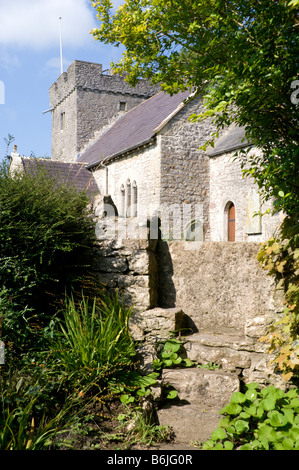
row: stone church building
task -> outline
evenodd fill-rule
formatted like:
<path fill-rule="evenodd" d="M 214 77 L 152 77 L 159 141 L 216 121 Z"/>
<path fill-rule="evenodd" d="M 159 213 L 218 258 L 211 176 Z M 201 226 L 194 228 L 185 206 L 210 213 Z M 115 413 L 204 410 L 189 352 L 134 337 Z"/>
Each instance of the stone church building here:
<path fill-rule="evenodd" d="M 256 186 L 249 177 L 243 178 L 240 164 L 236 158 L 238 151 L 249 148 L 250 152 L 258 151 L 244 139 L 244 130 L 234 127 L 224 130 L 213 148 L 201 149 L 215 131 L 213 124 L 207 120 L 194 121 L 189 117 L 202 111 L 201 99 L 186 92 L 170 96 L 142 79 L 133 89 L 122 77 L 102 70 L 102 65 L 75 60 L 50 88 L 50 108 L 52 116 L 52 159 L 36 159 L 20 157 L 15 149 L 12 155 L 11 168 L 21 168 L 27 172 L 36 161 L 73 184 L 90 191 L 99 225 L 98 238 L 103 240 L 102 252 L 92 252 L 91 263 L 100 281 L 113 290 L 117 288 L 135 309 L 137 340 L 144 340 L 152 334 L 160 339 L 163 331 L 178 330 L 177 319 L 183 316 L 185 324 L 194 332 L 211 332 L 189 340 L 191 358 L 199 354 L 197 361 L 215 361 L 230 369 L 235 368 L 245 381 L 255 380 L 263 381 L 268 374 L 264 349 L 257 340 L 264 332 L 277 310 L 277 301 L 273 281 L 260 269 L 256 258 L 260 242 L 267 240 L 274 234 L 281 222 L 280 215 L 273 216 L 267 213 L 260 217 L 257 212 L 265 213 L 271 203 L 262 206 Z M 118 225 L 109 242 L 108 220 L 117 221 Z M 156 222 L 151 226 L 152 220 L 161 223 L 161 241 L 155 242 L 158 232 Z M 202 349 L 207 343 L 209 352 L 201 356 Z M 143 240 L 147 234 L 150 225 L 150 240 Z"/>
<path fill-rule="evenodd" d="M 102 70 L 102 65 L 75 60 L 50 88 L 50 107 L 52 115 L 52 151 L 51 159 L 53 171 L 61 171 L 65 174 L 75 175 L 79 172 L 82 184 L 83 173 L 92 184 L 96 183 L 101 198 L 109 196 L 113 209 L 119 220 L 123 217 L 144 220 L 157 216 L 165 220 L 164 237 L 178 239 L 198 236 L 200 241 L 263 241 L 270 237 L 279 223 L 278 217 L 253 215 L 258 211 L 265 211 L 268 207 L 261 208 L 259 195 L 253 182 L 248 178 L 243 178 L 240 166 L 234 158 L 237 150 L 250 146 L 244 139 L 243 129 L 233 128 L 227 129 L 213 147 L 205 151 L 200 149 L 216 130 L 208 120 L 191 122 L 188 117 L 201 111 L 202 105 L 199 98 L 190 96 L 188 92 L 170 96 L 161 92 L 157 86 L 151 86 L 143 79 L 133 88 L 121 77 Z M 168 226 L 169 220 L 173 220 L 171 233 Z M 24 159 L 25 165 L 30 163 Z"/>
<path fill-rule="evenodd" d="M 242 130 L 234 128 L 225 131 L 212 150 L 204 151 L 198 149 L 208 140 L 215 129 L 209 121 L 192 122 L 187 118 L 202 110 L 200 98 L 188 99 L 188 91 L 171 97 L 142 79 L 133 89 L 121 77 L 102 70 L 101 64 L 75 61 L 69 67 L 50 88 L 50 106 L 52 114 L 52 161 L 82 164 L 93 175 L 101 195 L 110 195 L 119 217 L 149 218 L 166 212 L 178 219 L 178 213 L 186 209 L 187 217 L 181 216 L 179 226 L 170 236 L 176 239 L 187 236 L 199 224 L 201 230 L 200 239 L 215 241 L 260 241 L 269 239 L 279 222 L 273 217 L 266 215 L 262 218 L 254 214 L 261 209 L 258 193 L 252 181 L 242 177 L 240 166 L 234 159 L 236 151 L 247 146 Z"/>

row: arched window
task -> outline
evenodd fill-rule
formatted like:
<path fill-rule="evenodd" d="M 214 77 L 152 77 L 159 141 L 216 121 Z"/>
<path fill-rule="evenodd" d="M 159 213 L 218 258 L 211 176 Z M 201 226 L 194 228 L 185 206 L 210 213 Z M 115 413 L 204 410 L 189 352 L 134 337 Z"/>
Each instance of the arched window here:
<path fill-rule="evenodd" d="M 126 203 L 125 192 L 125 188 L 123 184 L 120 189 L 121 195 L 121 210 L 120 212 L 122 217 L 125 217 L 126 213 Z"/>
<path fill-rule="evenodd" d="M 123 217 L 137 217 L 138 197 L 138 190 L 136 180 L 132 184 L 129 178 L 128 178 L 125 185 L 121 185 L 120 192 L 120 206 L 121 204 L 120 215 Z"/>
<path fill-rule="evenodd" d="M 131 197 L 131 183 L 129 178 L 126 183 L 126 216 L 129 217 L 131 216 L 131 202 L 132 204 Z"/>
<path fill-rule="evenodd" d="M 227 222 L 227 240 L 231 242 L 235 241 L 235 206 L 231 201 L 227 203 L 225 211 L 226 212 Z"/>
<path fill-rule="evenodd" d="M 65 112 L 62 112 L 60 115 L 60 129 L 63 130 L 64 130 L 65 126 Z"/>
<path fill-rule="evenodd" d="M 185 238 L 188 241 L 204 241 L 204 233 L 203 224 L 201 221 L 197 220 L 193 220 L 187 225 L 186 229 Z"/>
<path fill-rule="evenodd" d="M 137 209 L 138 199 L 138 193 L 137 184 L 135 180 L 132 185 L 133 193 L 132 209 L 131 214 L 132 217 L 137 217 L 137 213 L 138 213 Z"/>

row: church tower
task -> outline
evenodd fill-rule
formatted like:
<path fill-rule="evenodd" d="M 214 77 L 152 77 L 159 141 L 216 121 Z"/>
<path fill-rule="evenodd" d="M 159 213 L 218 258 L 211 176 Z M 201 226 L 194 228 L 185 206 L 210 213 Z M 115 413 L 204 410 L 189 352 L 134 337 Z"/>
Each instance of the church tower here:
<path fill-rule="evenodd" d="M 131 87 L 121 76 L 102 70 L 102 65 L 83 61 L 74 61 L 50 88 L 50 105 L 52 117 L 52 159 L 67 162 L 75 162 L 82 152 L 92 140 L 102 133 L 109 125 L 122 114 L 136 106 L 160 90 L 157 86 L 151 86 L 146 80 L 141 80 L 135 87 Z"/>

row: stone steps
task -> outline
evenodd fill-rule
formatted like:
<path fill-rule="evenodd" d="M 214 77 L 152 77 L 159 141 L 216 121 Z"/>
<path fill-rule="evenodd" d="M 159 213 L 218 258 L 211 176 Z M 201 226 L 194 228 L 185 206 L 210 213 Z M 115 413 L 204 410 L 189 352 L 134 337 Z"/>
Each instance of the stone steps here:
<path fill-rule="evenodd" d="M 268 378 L 273 377 L 273 368 L 270 364 L 270 358 L 267 352 L 267 345 L 258 341 L 258 338 L 252 338 L 241 334 L 223 333 L 224 334 L 205 332 L 200 332 L 186 337 L 184 346 L 187 357 L 197 364 L 206 364 L 213 363 L 221 366 L 221 370 L 236 373 L 245 383 L 252 382 L 267 383 Z"/>
<path fill-rule="evenodd" d="M 178 399 L 172 401 L 158 410 L 158 419 L 161 424 L 171 426 L 176 436 L 175 444 L 189 446 L 191 441 L 205 441 L 216 428 L 221 417 L 219 413 L 224 406 L 229 403 L 233 393 L 240 390 L 241 383 L 257 382 L 261 384 L 267 383 L 268 377 L 273 377 L 273 371 L 269 364 L 269 357 L 265 353 L 267 346 L 258 342 L 255 334 L 256 330 L 248 328 L 244 333 L 228 327 L 219 331 L 200 331 L 183 337 L 184 357 L 191 359 L 195 365 L 190 368 L 181 368 L 167 369 L 163 371 L 162 381 L 175 388 L 178 392 Z M 189 320 L 180 307 L 168 308 L 157 307 L 153 309 L 135 313 L 130 323 L 130 330 L 133 337 L 139 344 L 140 366 L 144 372 L 152 372 L 152 362 L 156 355 L 155 343 L 164 342 L 171 337 L 172 332 L 185 331 L 190 327 Z M 210 362 L 220 367 L 212 370 L 205 368 L 199 368 L 198 365 L 210 365 Z"/>
<path fill-rule="evenodd" d="M 163 383 L 176 389 L 178 393 L 178 399 L 158 410 L 158 418 L 161 425 L 170 425 L 175 435 L 175 442 L 188 446 L 192 442 L 203 442 L 209 438 L 212 432 L 216 429 L 221 418 L 220 411 L 230 400 L 233 393 L 240 390 L 240 374 L 243 369 L 251 367 L 252 363 L 246 338 L 241 335 L 231 334 L 216 334 L 208 332 L 201 332 L 186 337 L 184 346 L 187 357 L 195 363 L 195 367 L 187 368 L 164 369 L 162 376 Z M 207 364 L 212 362 L 220 366 L 216 371 L 198 367 L 196 365 Z"/>
<path fill-rule="evenodd" d="M 232 393 L 240 389 L 240 383 L 236 374 L 232 374 L 224 371 L 215 371 L 197 368 L 187 368 L 183 369 L 164 369 L 162 377 L 164 385 L 174 387 L 178 392 L 178 399 L 158 410 L 158 417 L 160 425 L 167 425 L 171 427 L 175 435 L 175 442 L 178 443 L 188 445 L 193 441 L 203 442 L 209 438 L 212 432 L 216 429 L 221 418 L 220 411 L 230 400 Z"/>
<path fill-rule="evenodd" d="M 251 362 L 250 352 L 248 350 L 248 344 L 243 336 L 239 335 L 218 334 L 206 333 L 201 333 L 197 334 L 194 334 L 186 338 L 186 342 L 184 346 L 188 357 L 197 364 L 206 364 L 212 362 L 219 365 L 225 370 L 246 369 L 250 368 Z"/>
<path fill-rule="evenodd" d="M 163 383 L 168 384 L 175 388 L 178 392 L 178 397 L 181 402 L 187 404 L 198 404 L 202 406 L 212 407 L 217 405 L 217 408 L 222 407 L 230 401 L 232 393 L 239 390 L 240 386 L 240 382 L 237 375 L 228 373 L 224 371 L 215 371 L 201 368 L 169 369 L 164 369 L 162 376 Z"/>
<path fill-rule="evenodd" d="M 187 450 L 191 448 L 193 442 L 197 442 L 204 443 L 210 436 L 217 427 L 221 417 L 218 410 L 214 408 L 204 407 L 197 405 L 182 405 L 174 404 L 174 405 L 160 409 L 158 412 L 158 417 L 160 425 L 166 426 L 170 426 L 176 436 L 173 444 L 166 444 L 163 448 L 167 450 L 173 448 L 170 446 L 182 446 L 179 448 Z"/>

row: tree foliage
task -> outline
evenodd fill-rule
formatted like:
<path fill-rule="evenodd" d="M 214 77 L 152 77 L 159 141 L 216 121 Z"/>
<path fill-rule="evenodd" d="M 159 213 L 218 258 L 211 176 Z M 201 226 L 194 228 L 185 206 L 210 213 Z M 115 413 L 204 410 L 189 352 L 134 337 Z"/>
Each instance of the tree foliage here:
<path fill-rule="evenodd" d="M 279 236 L 270 238 L 262 247 L 259 253 L 258 257 L 261 267 L 267 271 L 276 281 L 278 289 L 281 289 L 284 294 L 285 304 L 281 317 L 273 323 L 268 334 L 259 339 L 270 344 L 270 351 L 274 356 L 273 362 L 285 381 L 292 379 L 298 379 L 299 375 L 299 342 L 298 338 L 299 332 L 299 230 L 299 224 L 293 225 L 291 218 L 286 217 L 282 224 Z"/>
<path fill-rule="evenodd" d="M 127 74 L 127 80 L 133 85 L 141 76 L 161 85 L 166 92 L 173 93 L 193 87 L 202 95 L 206 106 L 201 118 L 209 116 L 215 121 L 218 130 L 233 122 L 245 128 L 247 139 L 264 152 L 251 158 L 249 171 L 263 191 L 264 198 L 276 197 L 276 210 L 283 210 L 289 214 L 298 213 L 299 192 L 298 177 L 298 98 L 299 94 L 298 67 L 299 55 L 298 32 L 298 1 L 252 0 L 248 1 L 208 0 L 203 2 L 196 0 L 128 0 L 115 11 L 110 0 L 93 1 L 93 5 L 97 10 L 101 26 L 93 31 L 94 37 L 101 42 L 125 46 L 125 51 L 121 61 L 113 66 L 116 72 Z M 243 161 L 248 163 L 246 154 Z"/>

